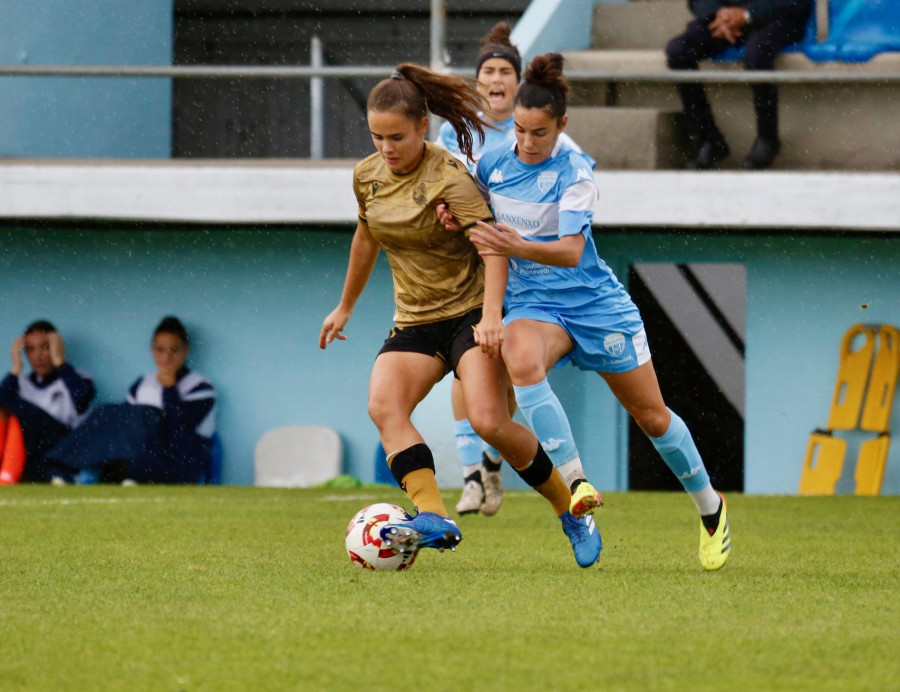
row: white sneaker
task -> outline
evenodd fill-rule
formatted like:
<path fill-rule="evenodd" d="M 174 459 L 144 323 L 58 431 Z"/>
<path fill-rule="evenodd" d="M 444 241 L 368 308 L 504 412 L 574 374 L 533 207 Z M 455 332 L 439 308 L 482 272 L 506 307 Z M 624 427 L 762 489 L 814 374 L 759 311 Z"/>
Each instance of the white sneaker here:
<path fill-rule="evenodd" d="M 126 487 L 134 487 L 138 485 L 138 484 L 134 479 L 125 479 L 121 481 L 121 486 Z"/>
<path fill-rule="evenodd" d="M 481 482 L 473 479 L 466 482 L 460 499 L 456 506 L 456 510 L 460 515 L 476 513 L 480 510 L 485 499 L 485 489 Z"/>
<path fill-rule="evenodd" d="M 68 485 L 68 482 L 63 478 L 59 476 L 53 476 L 50 481 L 50 485 L 55 486 L 63 486 Z"/>
<path fill-rule="evenodd" d="M 503 496 L 502 476 L 500 471 L 492 472 L 482 469 L 482 475 L 484 500 L 481 506 L 481 511 L 483 515 L 491 516 L 497 513 L 502 502 Z"/>

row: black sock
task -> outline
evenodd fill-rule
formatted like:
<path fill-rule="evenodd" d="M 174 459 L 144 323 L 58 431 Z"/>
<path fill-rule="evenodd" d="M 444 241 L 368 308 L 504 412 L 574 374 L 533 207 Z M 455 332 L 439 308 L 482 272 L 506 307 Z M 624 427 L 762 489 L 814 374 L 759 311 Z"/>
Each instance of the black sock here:
<path fill-rule="evenodd" d="M 582 478 L 576 478 L 572 483 L 570 487 L 570 492 L 574 493 L 578 486 L 581 484 L 586 482 L 586 479 Z"/>
<path fill-rule="evenodd" d="M 483 483 L 480 469 L 478 469 L 472 473 L 464 478 L 466 484 L 470 481 L 474 481 L 483 486 Z"/>
<path fill-rule="evenodd" d="M 711 536 L 714 534 L 718 526 L 723 507 L 723 503 L 720 499 L 720 504 L 717 510 L 714 514 L 706 515 L 701 516 L 702 523 Z"/>

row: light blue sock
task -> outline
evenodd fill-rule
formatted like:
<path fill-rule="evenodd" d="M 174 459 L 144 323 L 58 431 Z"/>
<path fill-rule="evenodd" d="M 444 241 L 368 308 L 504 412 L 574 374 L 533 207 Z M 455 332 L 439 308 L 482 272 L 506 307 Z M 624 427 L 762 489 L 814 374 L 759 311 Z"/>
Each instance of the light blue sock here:
<path fill-rule="evenodd" d="M 567 417 L 557 397 L 552 390 L 546 378 L 539 383 L 528 386 L 514 386 L 517 404 L 528 424 L 534 432 L 548 456 L 557 467 L 578 457 L 578 453 Z"/>
<path fill-rule="evenodd" d="M 475 432 L 467 418 L 459 421 L 454 421 L 454 431 L 458 453 L 463 466 L 464 477 L 468 477 L 472 473 L 481 468 L 482 452 L 482 442 L 479 436 Z"/>
<path fill-rule="evenodd" d="M 683 420 L 670 409 L 671 420 L 667 431 L 660 437 L 648 437 L 668 466 L 682 484 L 685 490 L 689 492 L 698 492 L 710 484 L 710 479 L 689 430 Z"/>

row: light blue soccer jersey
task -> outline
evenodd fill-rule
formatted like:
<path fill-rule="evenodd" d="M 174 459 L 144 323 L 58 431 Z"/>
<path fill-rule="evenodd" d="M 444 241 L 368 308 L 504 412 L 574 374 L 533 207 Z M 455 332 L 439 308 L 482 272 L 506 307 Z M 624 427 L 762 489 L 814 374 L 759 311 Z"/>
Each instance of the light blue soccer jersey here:
<path fill-rule="evenodd" d="M 440 129 L 437 144 L 445 148 L 468 167 L 469 171 L 474 176 L 477 164 L 483 154 L 488 151 L 515 141 L 514 126 L 514 118 L 512 114 L 507 120 L 492 124 L 499 129 L 485 127 L 485 142 L 481 144 L 479 138 L 475 135 L 473 145 L 473 153 L 474 161 L 467 160 L 460 150 L 454 130 L 449 122 L 444 122 Z M 560 139 L 585 156 L 589 161 L 591 168 L 597 163 L 584 152 L 567 134 L 561 133 Z"/>
<path fill-rule="evenodd" d="M 574 267 L 551 266 L 513 257 L 509 261 L 509 276 L 506 297 L 507 308 L 528 307 L 553 312 L 620 316 L 635 309 L 631 299 L 611 270 L 598 255 L 591 231 L 591 224 L 598 193 L 591 167 L 591 161 L 560 138 L 549 158 L 539 164 L 526 164 L 515 153 L 515 143 L 485 152 L 478 163 L 476 177 L 487 187 L 496 220 L 513 228 L 529 242 L 547 242 L 580 233 L 585 239 L 585 247 L 578 265 Z"/>

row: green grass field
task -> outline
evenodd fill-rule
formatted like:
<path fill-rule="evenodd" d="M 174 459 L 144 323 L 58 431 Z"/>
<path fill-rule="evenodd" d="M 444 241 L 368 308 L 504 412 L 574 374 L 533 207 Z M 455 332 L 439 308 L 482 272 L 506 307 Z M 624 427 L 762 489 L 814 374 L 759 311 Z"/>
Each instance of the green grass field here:
<path fill-rule="evenodd" d="M 344 551 L 344 530 L 355 510 L 377 501 L 408 502 L 394 489 L 271 490 L 248 488 L 10 487 L 0 493 L 0 690 L 15 690 L 869 690 L 897 689 L 900 672 L 900 499 L 760 497 L 735 495 L 728 498 L 734 554 L 721 572 L 705 574 L 696 557 L 698 525 L 690 499 L 675 493 L 610 493 L 598 515 L 605 547 L 598 567 L 580 570 L 549 506 L 533 492 L 509 492 L 498 516 L 461 518 L 464 540 L 456 554 L 424 551 L 409 572 L 366 573 L 351 566 Z"/>

